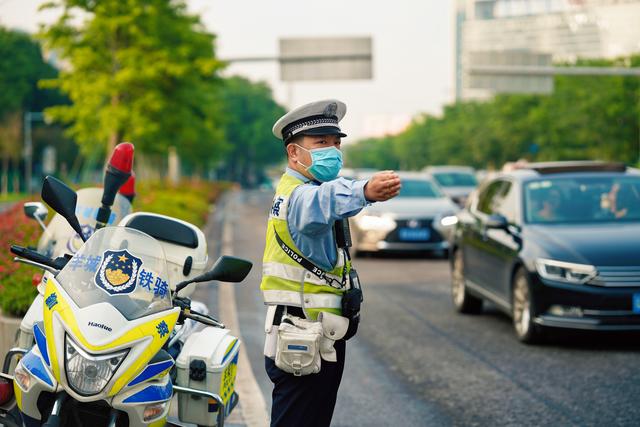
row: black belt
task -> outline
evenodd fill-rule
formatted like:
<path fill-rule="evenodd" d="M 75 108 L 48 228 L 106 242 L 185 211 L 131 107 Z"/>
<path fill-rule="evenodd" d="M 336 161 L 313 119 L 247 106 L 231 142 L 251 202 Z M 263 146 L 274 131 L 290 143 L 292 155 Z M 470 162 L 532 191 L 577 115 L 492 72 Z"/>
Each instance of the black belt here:
<path fill-rule="evenodd" d="M 286 307 L 287 313 L 297 317 L 303 318 L 304 320 L 305 316 L 301 307 L 291 306 L 277 305 L 273 320 L 273 325 L 277 326 L 280 325 L 282 317 L 283 316 L 285 307 Z"/>

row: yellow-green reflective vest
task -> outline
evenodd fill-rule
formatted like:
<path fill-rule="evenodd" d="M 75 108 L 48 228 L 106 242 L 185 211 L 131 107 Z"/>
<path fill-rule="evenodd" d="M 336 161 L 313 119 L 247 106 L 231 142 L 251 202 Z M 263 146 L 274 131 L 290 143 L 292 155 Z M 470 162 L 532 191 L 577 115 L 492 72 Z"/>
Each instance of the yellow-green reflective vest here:
<path fill-rule="evenodd" d="M 298 254 L 304 256 L 295 244 L 289 232 L 287 218 L 289 199 L 295 188 L 305 183 L 289 174 L 284 174 L 279 182 L 270 212 L 267 228 L 265 250 L 263 258 L 263 273 L 261 287 L 265 303 L 271 305 L 275 304 L 284 305 L 300 306 L 302 296 L 307 314 L 315 321 L 320 310 L 340 315 L 342 295 L 346 289 L 337 289 L 328 285 L 326 281 L 319 278 L 288 256 L 278 243 L 275 236 L 275 230 L 283 242 Z M 350 263 L 346 258 L 343 250 L 337 250 L 338 258 L 335 267 L 326 274 L 341 283 L 347 277 L 350 270 Z M 304 292 L 301 296 L 301 282 L 304 276 Z"/>

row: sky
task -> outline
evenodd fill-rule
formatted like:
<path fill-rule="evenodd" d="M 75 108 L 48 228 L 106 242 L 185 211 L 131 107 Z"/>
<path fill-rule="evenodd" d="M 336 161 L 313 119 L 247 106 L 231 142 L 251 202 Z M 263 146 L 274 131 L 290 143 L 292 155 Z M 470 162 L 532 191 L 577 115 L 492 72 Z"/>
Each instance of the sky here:
<path fill-rule="evenodd" d="M 290 108 L 315 100 L 335 98 L 347 103 L 347 114 L 340 126 L 350 136 L 343 140 L 347 143 L 366 137 L 398 132 L 420 113 L 439 114 L 443 106 L 453 101 L 455 94 L 454 79 L 453 0 L 328 0 L 312 2 L 299 0 L 187 0 L 190 12 L 200 15 L 207 29 L 216 35 L 216 50 L 220 59 L 278 55 L 279 38 L 302 37 L 328 37 L 371 36 L 373 41 L 373 79 L 284 83 L 279 80 L 279 69 L 276 63 L 233 63 L 225 71 L 225 75 L 242 75 L 256 81 L 266 81 L 273 89 L 276 100 Z M 35 32 L 40 23 L 52 22 L 54 14 L 36 11 L 43 0 L 0 0 L 0 25 Z"/>

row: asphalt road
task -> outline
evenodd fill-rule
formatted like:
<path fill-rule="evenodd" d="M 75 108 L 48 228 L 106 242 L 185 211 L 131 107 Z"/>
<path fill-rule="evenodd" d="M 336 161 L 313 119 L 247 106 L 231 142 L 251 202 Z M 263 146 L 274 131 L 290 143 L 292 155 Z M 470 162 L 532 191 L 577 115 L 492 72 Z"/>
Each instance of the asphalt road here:
<path fill-rule="evenodd" d="M 425 254 L 356 258 L 355 263 L 366 293 L 363 319 L 358 336 L 348 343 L 346 367 L 332 426 L 445 426 L 449 425 L 482 426 L 532 425 L 627 426 L 640 425 L 640 336 L 625 334 L 555 334 L 549 343 L 539 346 L 527 346 L 516 342 L 509 318 L 488 306 L 483 315 L 467 316 L 455 314 L 450 300 L 449 269 L 446 261 Z M 264 372 L 262 355 L 264 310 L 259 292 L 260 270 L 267 214 L 272 194 L 257 191 L 233 193 L 227 200 L 231 205 L 215 214 L 216 222 L 226 217 L 234 233 L 234 254 L 254 261 L 255 267 L 247 280 L 236 288 L 236 301 L 244 345 L 260 387 L 269 406 L 271 384 Z M 210 303 L 215 300 L 215 289 L 197 291 Z"/>

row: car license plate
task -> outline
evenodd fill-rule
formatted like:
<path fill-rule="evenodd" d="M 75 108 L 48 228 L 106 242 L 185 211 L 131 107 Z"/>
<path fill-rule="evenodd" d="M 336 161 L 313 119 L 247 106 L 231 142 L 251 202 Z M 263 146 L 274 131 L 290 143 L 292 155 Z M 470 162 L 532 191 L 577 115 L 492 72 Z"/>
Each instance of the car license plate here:
<path fill-rule="evenodd" d="M 634 313 L 640 313 L 640 293 L 637 293 L 633 295 L 632 305 L 632 309 Z"/>
<path fill-rule="evenodd" d="M 425 241 L 429 239 L 430 235 L 430 230 L 426 228 L 401 228 L 399 231 L 399 236 L 400 240 L 407 241 Z"/>

